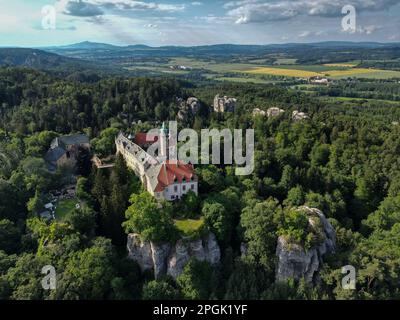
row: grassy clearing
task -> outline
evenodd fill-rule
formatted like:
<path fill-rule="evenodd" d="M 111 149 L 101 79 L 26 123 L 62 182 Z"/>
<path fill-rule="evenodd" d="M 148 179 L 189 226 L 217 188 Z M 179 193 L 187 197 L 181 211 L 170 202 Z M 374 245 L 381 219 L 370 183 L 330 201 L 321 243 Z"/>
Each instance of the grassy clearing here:
<path fill-rule="evenodd" d="M 180 220 L 175 220 L 175 226 L 186 235 L 189 235 L 194 233 L 200 229 L 204 224 L 204 218 L 201 218 L 197 220 L 190 219 Z"/>
<path fill-rule="evenodd" d="M 332 102 L 337 102 L 335 101 L 344 102 L 358 102 L 369 101 L 385 103 L 396 105 L 400 106 L 400 102 L 398 101 L 387 100 L 379 99 L 371 99 L 363 98 L 343 97 L 337 97 L 321 96 L 323 97 L 318 97 L 322 100 Z"/>
<path fill-rule="evenodd" d="M 400 78 L 400 72 L 398 71 L 386 70 L 375 69 L 359 68 L 353 68 L 353 69 L 346 71 L 339 71 L 329 72 L 328 76 L 333 78 L 334 79 L 341 79 L 351 77 L 363 78 L 372 79 L 383 79 Z"/>
<path fill-rule="evenodd" d="M 76 205 L 79 201 L 76 199 L 70 199 L 68 200 L 62 200 L 57 203 L 57 207 L 55 213 L 57 221 L 58 220 L 65 220 L 66 217 L 75 209 Z"/>
<path fill-rule="evenodd" d="M 297 60 L 298 59 L 286 58 L 278 58 L 275 63 L 277 64 L 284 65 L 292 65 L 296 64 Z"/>

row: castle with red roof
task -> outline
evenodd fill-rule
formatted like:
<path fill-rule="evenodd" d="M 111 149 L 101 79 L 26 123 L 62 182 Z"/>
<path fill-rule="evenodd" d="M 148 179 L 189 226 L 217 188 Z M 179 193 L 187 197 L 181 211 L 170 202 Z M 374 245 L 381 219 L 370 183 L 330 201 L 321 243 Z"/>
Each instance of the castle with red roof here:
<path fill-rule="evenodd" d="M 198 178 L 192 164 L 188 164 L 178 160 L 169 160 L 167 155 L 164 150 L 168 150 L 168 133 L 163 124 L 159 135 L 151 135 L 144 133 L 140 133 L 126 137 L 123 133 L 120 133 L 115 140 L 117 150 L 124 158 L 127 164 L 135 173 L 139 177 L 149 193 L 159 200 L 173 201 L 178 200 L 184 195 L 190 191 L 198 195 Z M 151 155 L 146 151 L 148 147 L 155 143 L 159 143 L 160 154 L 156 157 Z"/>

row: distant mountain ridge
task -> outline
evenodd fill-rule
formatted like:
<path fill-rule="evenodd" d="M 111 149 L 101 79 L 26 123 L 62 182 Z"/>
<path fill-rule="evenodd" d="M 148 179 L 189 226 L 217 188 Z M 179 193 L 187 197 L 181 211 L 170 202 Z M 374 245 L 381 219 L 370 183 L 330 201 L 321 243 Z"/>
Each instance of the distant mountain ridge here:
<path fill-rule="evenodd" d="M 389 47 L 400 47 L 400 43 L 361 42 L 341 41 L 330 41 L 306 43 L 294 43 L 272 44 L 264 44 L 260 45 L 248 44 L 219 44 L 207 45 L 185 46 L 172 45 L 162 46 L 150 46 L 141 44 L 127 45 L 124 46 L 120 45 L 116 45 L 86 41 L 68 45 L 37 48 L 38 49 L 57 49 L 61 50 L 74 49 L 107 49 L 111 50 L 132 49 L 176 49 L 178 48 L 183 49 L 198 48 L 196 49 L 217 48 L 269 48 L 282 48 L 305 47 L 316 47 L 320 48 L 329 47 L 356 47 L 360 48 L 365 47 L 371 48 L 376 47 L 376 48 Z"/>
<path fill-rule="evenodd" d="M 158 57 L 163 58 L 168 58 L 180 56 L 186 56 L 206 58 L 231 57 L 231 56 L 248 55 L 260 56 L 264 55 L 284 52 L 290 54 L 299 53 L 304 57 L 316 51 L 322 52 L 325 51 L 335 51 L 351 49 L 354 50 L 377 50 L 381 49 L 394 50 L 400 50 L 400 43 L 357 42 L 334 41 L 311 43 L 296 43 L 256 45 L 222 44 L 194 46 L 169 46 L 153 47 L 141 44 L 122 46 L 90 42 L 88 41 L 65 46 L 41 48 L 43 50 L 65 56 L 88 60 L 109 60 L 133 58 L 137 57 L 142 58 Z"/>

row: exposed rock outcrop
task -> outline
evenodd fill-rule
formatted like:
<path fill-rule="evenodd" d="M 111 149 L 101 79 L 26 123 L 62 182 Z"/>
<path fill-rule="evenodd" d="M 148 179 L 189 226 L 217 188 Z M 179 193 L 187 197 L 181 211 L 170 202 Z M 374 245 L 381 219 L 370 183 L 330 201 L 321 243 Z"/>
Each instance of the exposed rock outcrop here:
<path fill-rule="evenodd" d="M 307 250 L 302 245 L 292 242 L 283 236 L 279 236 L 276 252 L 278 260 L 276 271 L 276 281 L 284 281 L 290 278 L 297 280 L 304 278 L 307 283 L 312 283 L 320 268 L 321 263 L 323 262 L 322 258 L 326 254 L 332 253 L 335 249 L 336 241 L 336 234 L 332 226 L 320 210 L 304 206 L 297 209 L 304 212 L 308 215 L 311 228 L 318 224 L 318 227 L 322 228 L 323 239 L 318 245 L 314 246 Z"/>
<path fill-rule="evenodd" d="M 293 110 L 292 116 L 292 120 L 295 121 L 299 121 L 308 119 L 309 117 L 306 113 L 298 111 L 299 110 L 295 110 L 294 112 Z"/>
<path fill-rule="evenodd" d="M 225 96 L 223 97 L 218 96 L 220 95 L 216 95 L 214 99 L 214 105 L 213 103 L 214 111 L 218 113 L 230 112 L 234 112 L 235 110 L 237 99 Z"/>
<path fill-rule="evenodd" d="M 196 115 L 199 111 L 201 107 L 201 104 L 199 100 L 195 97 L 191 97 L 186 100 L 186 101 L 182 99 L 178 99 L 179 104 L 178 119 L 182 120 L 186 120 Z"/>
<path fill-rule="evenodd" d="M 142 271 L 153 270 L 156 279 L 167 274 L 176 279 L 182 272 L 184 268 L 192 257 L 200 261 L 206 261 L 213 265 L 219 264 L 221 252 L 214 234 L 210 233 L 205 237 L 197 240 L 191 240 L 179 239 L 175 245 L 165 244 L 157 244 L 147 241 L 142 241 L 138 234 L 129 234 L 127 246 L 128 250 L 128 257 L 138 263 Z"/>
<path fill-rule="evenodd" d="M 254 108 L 252 113 L 253 117 L 260 116 L 264 117 L 265 115 L 266 117 L 266 113 L 265 111 L 258 108 Z"/>
<path fill-rule="evenodd" d="M 285 111 L 285 110 L 275 107 L 274 107 L 267 109 L 267 117 L 271 118 L 272 117 L 277 117 L 286 112 Z"/>

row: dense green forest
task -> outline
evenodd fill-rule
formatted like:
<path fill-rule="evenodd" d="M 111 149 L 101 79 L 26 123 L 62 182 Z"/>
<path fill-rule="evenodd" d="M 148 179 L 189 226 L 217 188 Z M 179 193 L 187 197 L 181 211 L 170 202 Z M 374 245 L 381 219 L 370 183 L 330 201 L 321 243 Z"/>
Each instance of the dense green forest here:
<path fill-rule="evenodd" d="M 240 84 L 198 85 L 173 79 L 106 77 L 77 79 L 24 68 L 1 68 L 0 73 L 0 299 L 342 299 L 400 299 L 400 157 L 400 105 L 393 102 L 365 101 L 361 104 L 317 99 L 295 90 L 270 85 Z M 52 173 L 48 171 L 43 158 L 53 138 L 63 134 L 84 133 L 90 137 L 94 153 L 105 157 L 115 153 L 114 139 L 120 130 L 143 131 L 168 120 L 175 120 L 179 107 L 177 98 L 187 98 L 193 96 L 200 100 L 201 108 L 197 115 L 180 122 L 180 126 L 200 130 L 204 128 L 255 129 L 255 170 L 251 176 L 236 177 L 232 166 L 196 166 L 199 177 L 199 197 L 190 195 L 179 203 L 159 205 L 141 189 L 141 185 L 120 156 L 116 157 L 114 169 L 107 171 L 95 170 L 83 155 L 79 160 L 77 176 L 62 170 Z M 222 251 L 221 263 L 215 269 L 205 262 L 191 261 L 176 281 L 169 278 L 154 280 L 151 274 L 141 273 L 139 267 L 126 257 L 126 232 L 139 231 L 149 239 L 156 241 L 171 241 L 180 235 L 173 223 L 175 216 L 194 217 L 202 213 L 207 228 L 215 233 Z M 294 234 L 302 241 L 307 242 L 303 218 L 290 209 L 304 204 L 321 210 L 333 225 L 337 235 L 337 248 L 335 253 L 325 258 L 318 283 L 311 285 L 301 281 L 275 282 L 277 236 L 281 234 Z M 46 202 L 48 193 L 70 183 L 76 184 L 77 197 L 84 203 L 63 221 L 46 222 L 34 213 Z M 334 87 L 320 90 L 336 90 L 338 96 L 345 96 L 349 92 L 360 92 L 362 98 L 399 100 L 399 84 L 364 82 L 355 84 L 343 82 Z M 239 99 L 235 113 L 218 115 L 210 111 L 215 94 L 224 94 Z M 40 283 L 42 266 L 51 264 L 57 269 L 57 290 L 44 291 Z M 357 290 L 343 290 L 341 286 L 341 267 L 352 264 L 357 271 Z M 280 117 L 268 118 L 251 114 L 254 108 L 266 109 L 276 107 L 289 111 Z M 309 120 L 296 122 L 291 119 L 292 110 L 301 110 L 309 115 Z M 247 244 L 247 254 L 242 256 L 240 250 L 242 242 Z"/>

